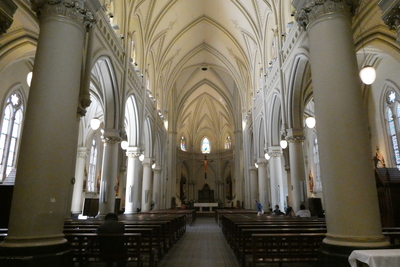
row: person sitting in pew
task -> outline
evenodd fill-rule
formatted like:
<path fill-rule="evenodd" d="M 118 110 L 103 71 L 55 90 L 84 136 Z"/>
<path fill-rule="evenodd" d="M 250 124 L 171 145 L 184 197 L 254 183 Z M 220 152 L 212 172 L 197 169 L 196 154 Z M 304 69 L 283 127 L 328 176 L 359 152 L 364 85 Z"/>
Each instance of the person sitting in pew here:
<path fill-rule="evenodd" d="M 289 217 L 296 217 L 296 216 L 292 207 L 288 206 L 286 210 L 286 211 L 285 215 Z"/>
<path fill-rule="evenodd" d="M 275 210 L 273 210 L 272 215 L 285 215 L 285 212 L 284 214 L 281 210 L 280 212 L 279 205 L 275 205 Z"/>
<path fill-rule="evenodd" d="M 306 208 L 304 204 L 302 204 L 300 206 L 300 210 L 298 212 L 297 211 L 295 215 L 298 217 L 311 217 L 311 212 L 308 210 Z"/>
<path fill-rule="evenodd" d="M 100 259 L 106 262 L 106 267 L 112 267 L 114 262 L 117 262 L 117 267 L 125 267 L 127 264 L 127 252 L 124 243 L 123 239 L 120 237 L 114 237 L 100 236 L 98 240 L 100 249 Z M 105 222 L 98 227 L 96 233 L 100 235 L 115 234 L 125 234 L 125 226 L 123 222 L 118 222 L 118 215 L 114 213 L 108 213 L 105 217 Z"/>

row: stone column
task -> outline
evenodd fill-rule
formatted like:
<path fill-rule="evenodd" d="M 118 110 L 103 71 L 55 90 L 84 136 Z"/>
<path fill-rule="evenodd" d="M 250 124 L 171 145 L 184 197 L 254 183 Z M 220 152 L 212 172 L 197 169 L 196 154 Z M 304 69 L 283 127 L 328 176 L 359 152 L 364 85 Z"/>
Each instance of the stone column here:
<path fill-rule="evenodd" d="M 118 152 L 119 144 L 121 140 L 120 135 L 120 131 L 115 129 L 105 129 L 102 138 L 104 145 L 102 164 L 101 179 L 99 201 L 99 215 L 106 215 L 107 213 L 114 212 L 115 210 L 116 186 L 116 182 L 118 174 Z"/>
<path fill-rule="evenodd" d="M 142 211 L 150 211 L 151 202 L 152 198 L 152 173 L 151 166 L 153 162 L 152 158 L 145 158 L 142 163 L 143 167 L 143 174 L 142 195 L 142 203 L 141 207 Z"/>
<path fill-rule="evenodd" d="M 267 182 L 268 182 L 267 171 L 267 161 L 264 156 L 264 158 L 259 158 L 257 159 L 258 169 L 258 176 L 259 196 L 259 200 L 260 202 L 263 206 L 265 211 L 268 211 L 269 205 L 268 191 L 268 187 Z"/>
<path fill-rule="evenodd" d="M 328 231 L 325 239 L 323 251 L 328 258 L 335 254 L 341 254 L 335 259 L 329 259 L 325 262 L 335 262 L 337 266 L 344 266 L 348 255 L 354 247 L 377 248 L 388 245 L 382 234 L 379 209 L 372 160 L 372 152 L 369 137 L 367 113 L 364 106 L 352 34 L 351 20 L 357 1 L 332 0 L 320 1 L 312 1 L 296 0 L 292 3 L 297 10 L 296 19 L 307 30 L 309 41 L 311 68 L 314 93 L 316 119 L 318 123 L 318 140 L 326 218 Z M 348 251 L 344 252 L 347 247 Z"/>
<path fill-rule="evenodd" d="M 252 204 L 253 209 L 255 206 L 255 202 L 256 198 L 257 200 L 259 199 L 258 188 L 258 178 L 257 176 L 258 172 L 256 167 L 251 166 L 250 168 L 249 166 L 250 188 L 250 200 L 248 201 L 252 201 L 253 205 Z"/>
<path fill-rule="evenodd" d="M 282 168 L 282 164 L 281 160 L 282 154 L 282 148 L 279 146 L 273 146 L 269 148 L 268 153 L 270 157 L 269 163 L 270 165 L 270 172 L 271 178 L 270 176 L 271 190 L 271 207 L 273 210 L 275 205 L 279 205 L 281 212 L 284 208 L 285 199 L 283 187 Z"/>
<path fill-rule="evenodd" d="M 24 267 L 33 264 L 44 267 L 45 262 L 53 262 L 52 266 L 66 266 L 69 262 L 69 249 L 63 234 L 63 229 L 66 207 L 70 204 L 69 189 L 73 180 L 76 161 L 77 140 L 79 123 L 79 118 L 77 114 L 83 56 L 82 51 L 85 39 L 85 24 L 94 22 L 91 15 L 84 7 L 84 1 L 31 1 L 33 10 L 37 12 L 39 18 L 40 30 L 35 59 L 32 82 L 24 125 L 24 134 L 22 135 L 18 166 L 18 171 L 14 188 L 8 235 L 0 245 L 0 257 L 6 255 L 14 255 L 7 259 L 1 258 L 0 266 L 19 266 L 20 262 L 19 258 L 24 258 Z"/>
<path fill-rule="evenodd" d="M 305 138 L 302 129 L 288 129 L 288 132 L 286 138 L 288 142 L 289 150 L 289 155 L 291 175 L 291 188 L 289 188 L 289 192 L 291 190 L 292 197 L 290 205 L 296 213 L 300 208 L 302 192 L 301 182 L 305 182 L 305 174 L 303 152 L 303 141 Z M 306 196 L 303 197 L 306 198 Z"/>
<path fill-rule="evenodd" d="M 125 210 L 124 214 L 132 214 L 137 212 L 137 208 L 139 207 L 138 203 L 138 199 L 139 191 L 140 190 L 138 181 L 140 176 L 140 162 L 139 157 L 141 153 L 140 148 L 136 147 L 128 147 L 126 154 L 128 159 L 127 166 L 126 192 L 125 197 Z"/>
<path fill-rule="evenodd" d="M 83 187 L 85 176 L 84 174 L 85 170 L 86 159 L 88 155 L 87 152 L 87 148 L 85 147 L 79 147 L 78 150 L 75 171 L 75 180 L 73 189 L 73 193 L 71 211 L 72 214 L 78 214 L 82 213 L 82 201 Z"/>
<path fill-rule="evenodd" d="M 154 209 L 155 210 L 160 210 L 161 208 L 161 197 L 162 193 L 161 182 L 161 172 L 162 168 L 160 166 L 156 166 L 153 170 L 154 174 L 153 183 L 153 200 L 155 204 Z"/>

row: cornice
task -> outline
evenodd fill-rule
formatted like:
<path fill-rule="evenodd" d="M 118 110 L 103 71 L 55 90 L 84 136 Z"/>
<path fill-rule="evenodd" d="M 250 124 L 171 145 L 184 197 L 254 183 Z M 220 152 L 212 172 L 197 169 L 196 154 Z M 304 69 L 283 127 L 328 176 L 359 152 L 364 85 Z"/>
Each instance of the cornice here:
<path fill-rule="evenodd" d="M 0 35 L 6 32 L 10 27 L 13 22 L 13 16 L 15 13 L 18 7 L 12 0 L 1 0 L 0 3 Z"/>

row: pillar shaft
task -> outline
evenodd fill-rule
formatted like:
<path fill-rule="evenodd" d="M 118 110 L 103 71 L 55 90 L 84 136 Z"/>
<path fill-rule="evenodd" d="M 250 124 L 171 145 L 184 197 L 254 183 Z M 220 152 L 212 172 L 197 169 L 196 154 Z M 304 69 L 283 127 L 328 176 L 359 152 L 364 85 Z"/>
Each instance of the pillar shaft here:
<path fill-rule="evenodd" d="M 103 136 L 104 147 L 103 156 L 101 178 L 100 190 L 99 203 L 99 214 L 102 215 L 115 211 L 116 186 L 116 182 L 118 174 L 118 145 L 121 140 L 120 135 L 120 131 L 112 129 L 105 129 Z"/>
<path fill-rule="evenodd" d="M 136 213 L 139 207 L 138 198 L 140 188 L 139 185 L 139 177 L 141 168 L 140 167 L 140 162 L 139 157 L 141 153 L 140 148 L 134 147 L 128 147 L 126 154 L 128 158 L 127 169 L 126 189 L 125 200 L 125 214 L 129 214 Z"/>
<path fill-rule="evenodd" d="M 8 236 L 1 246 L 10 247 L 44 246 L 64 243 L 63 232 L 63 225 L 68 199 L 68 189 L 74 176 L 76 154 L 78 123 L 77 110 L 81 77 L 82 55 L 81 51 L 84 46 L 85 30 L 85 14 L 79 12 L 76 3 L 70 6 L 59 3 L 44 1 L 33 2 L 32 6 L 40 16 L 40 30 L 33 72 L 33 76 L 25 120 L 18 165 L 18 169 L 13 196 Z"/>
<path fill-rule="evenodd" d="M 318 2 L 299 0 L 292 3 L 298 10 L 296 18 L 306 29 L 309 36 L 311 68 L 313 83 L 316 119 L 318 123 L 318 143 L 320 152 L 321 170 L 328 233 L 324 243 L 332 245 L 366 247 L 379 247 L 388 245 L 382 235 L 376 187 L 375 183 L 368 132 L 367 112 L 364 108 L 352 35 L 351 20 L 357 1 L 337 1 L 330 0 Z"/>
<path fill-rule="evenodd" d="M 258 179 L 257 175 L 258 173 L 257 168 L 256 168 L 252 166 L 248 168 L 250 173 L 249 175 L 250 179 L 250 201 L 251 199 L 253 204 L 255 199 L 259 200 L 258 199 L 259 197 L 258 190 Z"/>
<path fill-rule="evenodd" d="M 145 158 L 142 163 L 143 165 L 143 174 L 142 195 L 142 211 L 150 211 L 151 204 L 152 198 L 152 172 L 151 168 L 152 160 L 151 158 Z"/>
<path fill-rule="evenodd" d="M 155 205 L 154 208 L 154 210 L 160 210 L 161 208 L 161 193 L 162 195 L 161 188 L 161 167 L 157 166 L 154 170 L 153 189 L 153 201 Z"/>
<path fill-rule="evenodd" d="M 270 172 L 271 178 L 270 176 L 271 190 L 271 208 L 274 208 L 275 205 L 279 205 L 280 209 L 283 210 L 285 201 L 284 191 L 283 189 L 282 166 L 281 158 L 282 156 L 282 150 L 280 146 L 274 146 L 269 148 L 268 154 L 270 155 L 269 165 L 270 163 Z"/>
<path fill-rule="evenodd" d="M 259 194 L 259 202 L 263 205 L 264 209 L 264 210 L 268 210 L 269 205 L 268 186 L 267 167 L 267 163 L 265 158 L 260 158 L 257 160 L 258 168 L 258 182 L 259 190 L 258 188 Z"/>
<path fill-rule="evenodd" d="M 286 138 L 288 140 L 290 153 L 289 154 L 290 165 L 291 175 L 291 188 L 289 188 L 289 192 L 291 189 L 292 194 L 291 203 L 289 203 L 295 211 L 300 210 L 300 204 L 306 199 L 302 199 L 302 190 L 301 183 L 305 183 L 305 174 L 303 152 L 303 142 L 304 138 L 302 129 L 289 129 L 288 134 Z"/>
<path fill-rule="evenodd" d="M 82 200 L 83 188 L 85 176 L 85 166 L 87 155 L 87 148 L 85 147 L 79 147 L 78 150 L 75 171 L 75 181 L 73 189 L 73 193 L 71 209 L 71 213 L 74 214 L 78 214 L 82 213 Z"/>

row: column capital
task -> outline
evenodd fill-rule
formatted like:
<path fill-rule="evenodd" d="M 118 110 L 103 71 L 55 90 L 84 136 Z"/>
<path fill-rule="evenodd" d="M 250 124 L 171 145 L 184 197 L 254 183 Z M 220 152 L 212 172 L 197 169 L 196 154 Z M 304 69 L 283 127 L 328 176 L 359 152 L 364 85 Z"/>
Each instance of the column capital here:
<path fill-rule="evenodd" d="M 118 143 L 122 141 L 122 139 L 120 136 L 120 131 L 115 129 L 105 129 L 102 136 L 102 141 L 107 144 L 114 144 Z"/>
<path fill-rule="evenodd" d="M 382 12 L 382 19 L 387 26 L 388 26 L 390 30 L 396 30 L 397 36 L 396 42 L 400 44 L 400 0 L 392 1 L 385 0 L 381 0 L 377 3 Z"/>
<path fill-rule="evenodd" d="M 2 33 L 6 33 L 6 32 L 9 28 L 13 22 L 13 16 L 15 13 L 18 7 L 12 0 L 2 0 L 0 3 L 0 36 Z"/>
<path fill-rule="evenodd" d="M 281 157 L 283 153 L 282 152 L 282 148 L 279 146 L 272 146 L 268 148 L 268 154 L 271 158 L 274 157 Z"/>
<path fill-rule="evenodd" d="M 258 159 L 257 157 L 257 162 L 256 162 L 259 167 L 261 166 L 265 166 L 269 163 L 268 162 L 265 158 L 266 157 L 259 157 Z"/>
<path fill-rule="evenodd" d="M 301 143 L 307 138 L 305 138 L 303 129 L 295 128 L 290 128 L 292 129 L 288 129 L 287 132 L 286 140 L 290 143 Z"/>
<path fill-rule="evenodd" d="M 292 4 L 296 8 L 296 13 L 295 18 L 299 25 L 306 29 L 309 24 L 318 18 L 326 14 L 333 13 L 338 13 L 347 14 L 353 16 L 358 5 L 360 0 L 294 0 Z"/>
<path fill-rule="evenodd" d="M 128 147 L 126 152 L 126 156 L 130 158 L 137 158 L 141 155 L 141 151 L 140 147 Z"/>
<path fill-rule="evenodd" d="M 69 18 L 74 20 L 81 24 L 88 30 L 93 27 L 96 22 L 92 13 L 89 8 L 86 7 L 84 0 L 77 0 L 73 1 L 69 0 L 31 0 L 32 9 L 37 15 L 40 18 L 44 16 L 59 16 Z"/>

